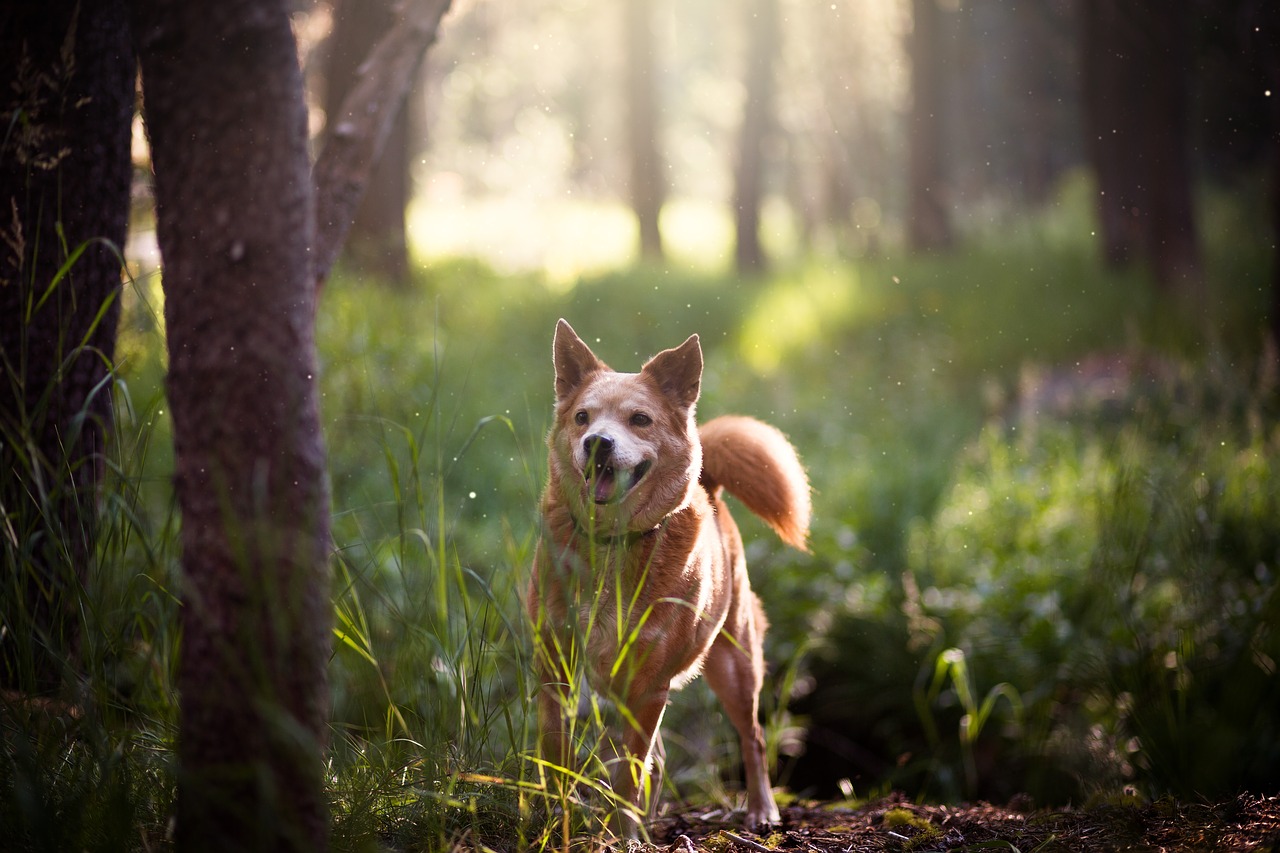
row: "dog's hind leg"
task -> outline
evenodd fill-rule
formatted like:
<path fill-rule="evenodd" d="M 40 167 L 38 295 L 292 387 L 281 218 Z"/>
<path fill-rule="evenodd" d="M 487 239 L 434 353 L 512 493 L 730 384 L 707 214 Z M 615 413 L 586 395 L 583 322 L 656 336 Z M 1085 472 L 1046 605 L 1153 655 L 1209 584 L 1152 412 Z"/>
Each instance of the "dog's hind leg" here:
<path fill-rule="evenodd" d="M 747 788 L 747 810 L 744 823 L 749 830 L 780 823 L 781 817 L 772 795 L 763 730 L 758 720 L 759 696 L 763 684 L 764 666 L 761 649 L 761 637 L 756 634 L 764 620 L 753 595 L 753 619 L 747 619 L 732 636 L 734 640 L 722 635 L 712 647 L 704 671 L 704 676 L 722 704 L 739 736 Z"/>

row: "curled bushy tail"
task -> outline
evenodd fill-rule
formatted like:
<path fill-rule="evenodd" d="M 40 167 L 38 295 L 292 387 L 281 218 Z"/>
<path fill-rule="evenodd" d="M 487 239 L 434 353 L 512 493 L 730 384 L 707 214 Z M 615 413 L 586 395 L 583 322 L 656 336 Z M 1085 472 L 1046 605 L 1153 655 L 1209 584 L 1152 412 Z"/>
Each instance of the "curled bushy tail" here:
<path fill-rule="evenodd" d="M 699 431 L 703 452 L 702 485 L 712 494 L 722 487 L 738 499 L 773 528 L 786 543 L 805 551 L 811 511 L 810 490 L 805 472 L 793 447 L 779 430 L 753 418 L 738 416 L 721 416 L 701 425 Z"/>

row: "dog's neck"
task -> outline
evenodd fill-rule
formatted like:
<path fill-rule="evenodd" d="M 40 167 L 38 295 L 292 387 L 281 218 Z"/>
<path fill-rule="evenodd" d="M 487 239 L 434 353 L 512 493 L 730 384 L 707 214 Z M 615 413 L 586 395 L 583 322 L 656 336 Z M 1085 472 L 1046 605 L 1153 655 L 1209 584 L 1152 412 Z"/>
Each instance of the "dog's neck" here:
<path fill-rule="evenodd" d="M 598 546 L 603 545 L 628 549 L 649 537 L 654 537 L 666 526 L 667 518 L 665 518 L 655 526 L 645 531 L 633 531 L 629 530 L 618 533 L 608 533 L 598 529 L 592 530 L 574 515 L 570 515 L 574 528 L 574 535 L 590 543 Z"/>

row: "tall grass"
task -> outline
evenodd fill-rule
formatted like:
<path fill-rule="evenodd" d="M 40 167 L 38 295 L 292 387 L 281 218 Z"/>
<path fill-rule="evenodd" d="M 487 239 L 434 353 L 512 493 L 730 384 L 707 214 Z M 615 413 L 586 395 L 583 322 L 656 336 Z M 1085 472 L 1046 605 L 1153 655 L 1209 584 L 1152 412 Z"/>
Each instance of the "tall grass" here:
<path fill-rule="evenodd" d="M 1078 203 L 1067 198 L 1056 217 L 1018 235 L 937 258 L 810 259 L 747 282 L 714 273 L 644 268 L 565 280 L 493 271 L 479 262 L 437 262 L 406 292 L 338 274 L 327 287 L 319 318 L 323 406 L 333 488 L 334 582 L 333 722 L 328 766 L 335 850 L 556 849 L 604 829 L 613 805 L 606 785 L 607 733 L 623 711 L 574 688 L 578 767 L 550 768 L 535 755 L 533 640 L 522 606 L 536 535 L 552 394 L 551 331 L 565 315 L 605 359 L 624 369 L 698 331 L 707 357 L 700 414 L 743 412 L 778 424 L 800 449 L 816 491 L 811 556 L 787 550 L 746 513 L 739 513 L 752 579 L 771 617 L 764 723 L 782 780 L 823 791 L 814 755 L 822 753 L 863 792 L 897 784 L 923 796 L 1000 791 L 1000 778 L 1062 798 L 1124 780 L 1160 788 L 1254 780 L 1212 755 L 1271 760 L 1277 719 L 1244 712 L 1274 698 L 1264 667 L 1274 661 L 1275 573 L 1280 557 L 1275 388 L 1258 369 L 1262 269 L 1252 242 L 1229 252 L 1232 228 L 1211 229 L 1216 327 L 1206 332 L 1155 297 L 1140 274 L 1101 271 Z M 77 599 L 85 642 L 62 710 L 0 702 L 0 823 L 24 849 L 154 849 L 165 844 L 174 788 L 177 526 L 159 323 L 149 282 L 128 292 L 114 389 L 118 413 L 90 583 Z M 737 739 L 708 690 L 697 682 L 675 698 L 666 718 L 666 795 L 736 803 Z M 1026 400 L 1100 351 L 1162 366 L 1113 402 L 1036 411 Z M 804 743 L 836 725 L 868 758 Z M 20 573 L 23 551 L 7 546 L 6 559 Z M 994 696 L 1019 697 L 1022 714 Z"/>

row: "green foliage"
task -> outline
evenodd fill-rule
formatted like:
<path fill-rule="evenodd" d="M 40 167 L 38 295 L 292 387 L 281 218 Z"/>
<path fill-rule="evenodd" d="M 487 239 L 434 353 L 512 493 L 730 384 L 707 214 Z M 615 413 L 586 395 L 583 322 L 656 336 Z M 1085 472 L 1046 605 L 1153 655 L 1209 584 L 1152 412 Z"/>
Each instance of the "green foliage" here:
<path fill-rule="evenodd" d="M 1280 552 L 1280 487 L 1271 475 L 1280 453 L 1273 388 L 1251 388 L 1222 364 L 1170 371 L 1143 389 L 1128 388 L 1119 403 L 1123 418 L 1079 400 L 1067 419 L 1030 415 L 988 426 L 961 466 L 936 515 L 913 526 L 908 562 L 920 589 L 916 602 L 931 640 L 964 648 L 975 672 L 1013 684 L 1026 703 L 1029 733 L 1009 748 L 1033 765 L 1069 770 L 1086 791 L 1134 779 L 1183 796 L 1269 784 L 1280 745 L 1273 714 L 1258 709 L 1275 707 L 1275 571 Z"/>
<path fill-rule="evenodd" d="M 549 848 L 602 825 L 610 805 L 600 760 L 610 709 L 581 698 L 582 782 L 572 791 L 555 783 L 570 776 L 534 760 L 530 632 L 522 606 L 536 534 L 552 393 L 550 341 L 555 318 L 565 315 L 607 361 L 624 371 L 697 331 L 707 360 L 700 413 L 746 412 L 778 424 L 800 448 L 816 490 L 811 555 L 789 550 L 742 511 L 751 575 L 771 617 L 765 727 L 784 782 L 824 784 L 806 765 L 822 752 L 860 793 L 896 785 L 923 796 L 1032 794 L 1053 801 L 1132 784 L 1186 794 L 1273 782 L 1280 742 L 1274 677 L 1280 555 L 1280 448 L 1274 375 L 1259 370 L 1260 269 L 1254 246 L 1211 245 L 1217 326 L 1208 333 L 1149 291 L 1141 273 L 1107 274 L 1092 254 L 1082 202 L 1066 197 L 1050 219 L 942 258 L 815 259 L 754 281 L 647 267 L 556 284 L 535 275 L 501 275 L 473 261 L 436 265 L 405 291 L 336 275 L 320 307 L 321 390 L 333 488 L 334 582 L 333 726 L 330 771 L 335 850 L 436 850 L 464 843 L 504 850 Z M 91 586 L 79 601 L 85 642 L 67 701 L 82 714 L 68 731 L 28 722 L 26 705 L 1 705 L 0 825 L 21 827 L 27 849 L 143 847 L 162 837 L 172 801 L 177 539 L 156 293 L 142 283 L 126 291 L 111 468 Z M 666 718 L 667 784 L 676 794 L 736 803 L 736 738 L 708 690 L 697 682 L 675 698 Z M 805 732 L 838 732 L 861 751 L 854 757 L 816 742 L 803 757 Z"/>

